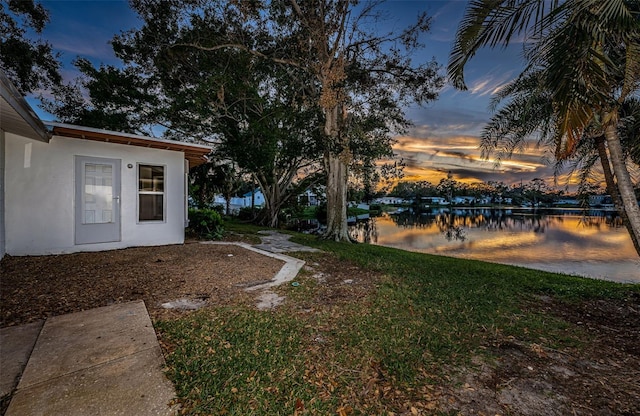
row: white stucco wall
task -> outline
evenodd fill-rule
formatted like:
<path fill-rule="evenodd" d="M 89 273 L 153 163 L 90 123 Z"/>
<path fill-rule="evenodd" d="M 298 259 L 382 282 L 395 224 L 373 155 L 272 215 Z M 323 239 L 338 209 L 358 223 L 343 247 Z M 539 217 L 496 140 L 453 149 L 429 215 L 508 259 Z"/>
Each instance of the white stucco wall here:
<path fill-rule="evenodd" d="M 81 251 L 96 251 L 136 246 L 176 244 L 184 243 L 184 154 L 179 152 L 53 136 L 49 144 L 6 133 L 5 194 L 5 238 L 6 253 L 12 255 L 33 255 L 67 253 Z M 115 159 L 121 159 L 121 242 L 75 245 L 74 215 L 75 167 L 74 160 L 75 155 Z M 138 223 L 137 218 L 137 164 L 165 165 L 165 221 L 161 223 L 154 222 Z M 31 146 L 31 157 L 29 161 L 25 161 L 25 148 Z"/>
<path fill-rule="evenodd" d="M 0 128 L 0 259 L 3 258 L 6 252 L 5 243 L 5 219 L 4 212 L 5 200 L 4 196 L 5 194 L 4 189 L 5 167 L 5 140 L 4 131 Z"/>

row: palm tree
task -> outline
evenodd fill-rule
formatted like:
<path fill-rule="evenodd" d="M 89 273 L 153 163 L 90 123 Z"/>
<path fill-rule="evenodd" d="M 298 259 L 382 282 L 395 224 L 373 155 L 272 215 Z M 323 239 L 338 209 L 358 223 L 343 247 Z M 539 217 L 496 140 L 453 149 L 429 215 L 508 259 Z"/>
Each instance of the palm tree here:
<path fill-rule="evenodd" d="M 495 113 L 481 134 L 481 148 L 483 156 L 487 158 L 493 153 L 498 162 L 510 156 L 528 143 L 530 138 L 535 137 L 537 146 L 546 149 L 554 149 L 556 143 L 554 139 L 557 135 L 555 128 L 558 124 L 549 92 L 545 90 L 538 72 L 525 72 L 504 87 L 493 97 L 492 104 Z M 589 181 L 593 178 L 593 170 L 599 161 L 608 191 L 622 217 L 627 230 L 631 228 L 615 183 L 615 178 L 611 168 L 603 129 L 598 118 L 594 118 L 583 134 L 571 155 L 556 159 L 556 172 L 560 172 L 569 164 L 572 172 L 579 171 L 580 189 L 586 189 Z M 621 107 L 618 131 L 627 159 L 637 162 L 640 155 L 640 102 L 634 98 L 628 98 Z M 631 234 L 636 251 L 640 252 L 640 245 L 637 239 Z M 504 104 L 497 110 L 500 104 Z"/>
<path fill-rule="evenodd" d="M 619 132 L 623 105 L 637 95 L 640 79 L 640 2 L 632 0 L 475 0 L 470 2 L 457 32 L 448 67 L 449 80 L 459 89 L 465 89 L 464 67 L 480 47 L 507 46 L 514 36 L 524 36 L 527 43 L 525 54 L 528 65 L 518 82 L 528 84 L 533 97 L 516 94 L 512 103 L 501 109 L 498 115 L 513 111 L 519 112 L 523 117 L 518 125 L 522 130 L 538 134 L 539 141 L 553 145 L 556 160 L 563 161 L 575 156 L 582 141 L 595 137 L 588 131 L 595 128 L 601 132 L 602 142 L 600 160 L 605 171 L 609 168 L 612 176 L 606 183 L 619 194 L 620 211 L 640 256 L 640 211 Z M 502 130 L 511 151 L 516 150 L 522 145 L 521 135 Z M 491 140 L 483 140 L 485 154 L 494 149 L 502 142 L 495 137 Z M 530 113 L 535 99 L 543 100 L 545 104 L 537 103 L 546 112 L 536 115 Z M 523 118 L 528 113 L 534 120 Z M 498 156 L 510 156 L 509 151 Z M 515 107 L 524 104 L 530 107 Z"/>

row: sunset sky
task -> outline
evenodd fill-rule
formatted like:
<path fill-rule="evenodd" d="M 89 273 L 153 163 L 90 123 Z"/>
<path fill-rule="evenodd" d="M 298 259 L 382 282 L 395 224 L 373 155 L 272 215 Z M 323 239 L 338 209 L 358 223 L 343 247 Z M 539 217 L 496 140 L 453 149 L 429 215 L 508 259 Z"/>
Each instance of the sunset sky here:
<path fill-rule="evenodd" d="M 443 89 L 438 100 L 422 108 L 412 107 L 406 111 L 415 126 L 404 136 L 399 137 L 394 151 L 406 162 L 405 180 L 426 180 L 436 183 L 450 172 L 456 180 L 471 182 L 497 180 L 510 184 L 539 177 L 551 178 L 553 169 L 543 162 L 540 151 L 532 148 L 495 168 L 493 161 L 481 160 L 478 137 L 483 127 L 490 117 L 489 105 L 492 94 L 507 82 L 517 76 L 522 66 L 522 44 L 516 43 L 507 49 L 481 51 L 469 64 L 466 71 L 466 79 L 469 91 L 457 91 L 448 85 Z M 41 1 L 50 12 L 51 20 L 43 35 L 62 55 L 65 79 L 70 80 L 77 75 L 70 62 L 78 56 L 89 59 L 97 65 L 101 63 L 118 65 L 108 42 L 115 34 L 136 27 L 140 23 L 125 1 L 74 1 Z M 433 19 L 431 32 L 424 37 L 425 48 L 415 61 L 434 58 L 445 68 L 455 33 L 466 6 L 466 1 L 391 0 L 386 3 L 389 15 L 388 27 L 401 29 L 413 19 L 419 11 L 426 10 Z M 27 99 L 43 119 L 48 120 L 54 118 L 39 109 L 37 99 Z"/>

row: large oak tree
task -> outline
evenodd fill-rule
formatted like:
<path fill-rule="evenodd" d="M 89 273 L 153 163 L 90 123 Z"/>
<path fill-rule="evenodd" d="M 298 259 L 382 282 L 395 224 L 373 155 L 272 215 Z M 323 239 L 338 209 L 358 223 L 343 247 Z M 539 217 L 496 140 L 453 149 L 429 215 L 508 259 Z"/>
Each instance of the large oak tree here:
<path fill-rule="evenodd" d="M 376 142 L 382 146 L 369 146 L 383 156 L 389 155 L 392 134 L 402 130 L 407 124 L 400 106 L 412 102 L 423 103 L 435 99 L 443 81 L 433 60 L 416 64 L 411 59 L 413 53 L 420 47 L 419 36 L 429 28 L 430 18 L 421 14 L 413 24 L 401 31 L 384 31 L 382 2 L 316 0 L 301 2 L 294 0 L 276 0 L 261 2 L 198 1 L 178 2 L 147 0 L 137 0 L 130 3 L 145 23 L 141 29 L 122 37 L 119 51 L 127 53 L 128 48 L 145 49 L 155 56 L 165 56 L 167 65 L 171 65 L 172 54 L 189 48 L 199 51 L 202 60 L 214 60 L 224 55 L 245 53 L 262 62 L 270 62 L 291 75 L 288 87 L 298 92 L 304 99 L 305 104 L 320 109 L 322 118 L 320 130 L 324 165 L 327 181 L 328 224 L 326 237 L 336 240 L 349 241 L 346 221 L 348 168 L 355 158 L 354 151 L 363 138 Z M 214 100 L 221 90 L 212 90 L 209 97 Z M 182 75 L 177 69 L 174 80 L 179 83 Z M 140 67 L 159 64 L 149 60 Z M 370 130 L 363 131 L 363 122 Z"/>

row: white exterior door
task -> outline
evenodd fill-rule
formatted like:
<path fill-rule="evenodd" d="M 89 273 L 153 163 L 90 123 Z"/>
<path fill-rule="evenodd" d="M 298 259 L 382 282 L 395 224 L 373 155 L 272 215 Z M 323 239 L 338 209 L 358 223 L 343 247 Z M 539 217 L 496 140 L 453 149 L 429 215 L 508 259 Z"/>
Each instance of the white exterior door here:
<path fill-rule="evenodd" d="M 76 186 L 75 195 L 75 244 L 88 244 L 121 241 L 120 211 L 120 174 L 121 164 L 120 160 L 80 156 L 75 156 L 75 163 Z"/>

